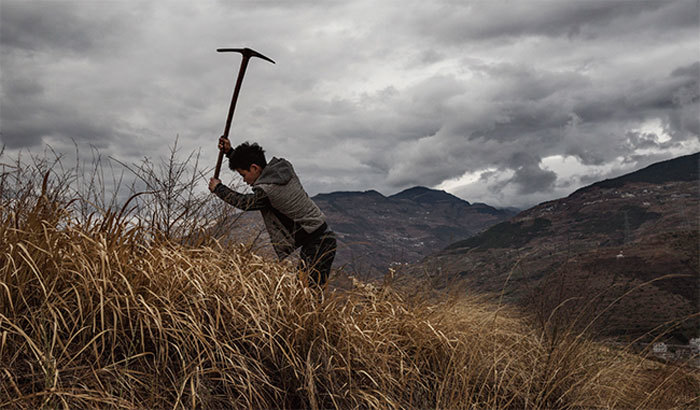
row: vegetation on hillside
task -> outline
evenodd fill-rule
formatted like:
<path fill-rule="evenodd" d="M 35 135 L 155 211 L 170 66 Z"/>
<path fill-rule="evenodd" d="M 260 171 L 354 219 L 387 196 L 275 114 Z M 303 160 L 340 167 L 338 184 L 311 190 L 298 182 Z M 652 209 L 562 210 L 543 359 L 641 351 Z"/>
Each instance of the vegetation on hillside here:
<path fill-rule="evenodd" d="M 483 249 L 513 247 L 520 247 L 525 245 L 535 236 L 545 233 L 552 222 L 545 218 L 536 218 L 530 223 L 506 221 L 493 226 L 485 231 L 468 239 L 456 242 L 445 248 L 445 251 L 461 249 L 479 248 Z"/>
<path fill-rule="evenodd" d="M 697 405 L 698 378 L 690 372 L 594 344 L 581 333 L 552 334 L 530 326 L 516 312 L 475 299 L 433 302 L 410 300 L 387 286 L 380 289 L 359 288 L 346 292 L 315 293 L 304 286 L 292 262 L 279 262 L 257 255 L 251 243 L 226 243 L 216 239 L 222 222 L 232 217 L 208 207 L 207 194 L 198 194 L 192 185 L 202 182 L 196 167 L 191 170 L 171 157 L 164 169 L 135 167 L 150 192 L 122 201 L 96 201 L 93 190 L 84 189 L 84 173 L 71 170 L 59 174 L 57 162 L 39 161 L 0 165 L 0 408 L 223 408 L 462 408 L 683 407 Z M 182 179 L 190 171 L 194 177 Z"/>

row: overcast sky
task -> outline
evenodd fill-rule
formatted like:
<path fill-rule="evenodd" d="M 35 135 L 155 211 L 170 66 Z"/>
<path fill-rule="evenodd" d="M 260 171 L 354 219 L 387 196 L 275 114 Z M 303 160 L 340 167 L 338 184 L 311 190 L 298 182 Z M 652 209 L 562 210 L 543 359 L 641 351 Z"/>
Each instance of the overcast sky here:
<path fill-rule="evenodd" d="M 216 140 L 222 133 L 240 59 L 239 55 L 215 53 L 218 47 L 251 47 L 277 61 L 277 65 L 251 59 L 230 135 L 233 142 L 258 141 L 270 156 L 289 158 L 310 194 L 343 190 L 377 190 L 386 195 L 417 185 L 443 189 L 471 202 L 523 207 L 564 196 L 599 179 L 617 176 L 664 159 L 699 151 L 700 5 L 699 0 L 580 1 L 278 1 L 28 1 L 0 0 L 1 140 L 9 157 L 21 150 L 41 151 L 48 145 L 59 151 L 90 151 L 90 146 L 125 163 L 163 156 L 178 134 L 183 154 L 200 149 L 205 164 L 216 164 Z M 225 183 L 233 179 L 233 172 L 223 171 Z"/>

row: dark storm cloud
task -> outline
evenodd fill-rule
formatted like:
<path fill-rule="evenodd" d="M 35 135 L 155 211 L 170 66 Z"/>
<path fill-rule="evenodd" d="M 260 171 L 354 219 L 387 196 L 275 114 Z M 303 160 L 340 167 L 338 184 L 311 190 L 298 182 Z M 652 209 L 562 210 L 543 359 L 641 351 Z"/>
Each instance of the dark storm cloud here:
<path fill-rule="evenodd" d="M 466 174 L 483 176 L 478 191 L 454 191 L 482 195 L 469 201 L 499 200 L 501 205 L 528 205 L 577 188 L 587 175 L 611 175 L 659 157 L 664 159 L 697 146 L 699 129 L 698 1 L 622 1 L 324 2 L 135 2 L 42 2 L 2 0 L 0 4 L 1 143 L 13 149 L 71 140 L 97 146 L 127 163 L 145 156 L 158 157 L 178 134 L 182 151 L 202 149 L 204 162 L 215 162 L 215 138 L 221 133 L 241 57 L 215 53 L 217 47 L 251 46 L 278 61 L 275 66 L 258 59 L 251 61 L 236 111 L 231 138 L 260 142 L 270 155 L 291 159 L 310 192 L 375 189 L 388 194 L 413 185 L 435 186 Z M 584 169 L 573 176 L 547 168 L 553 158 L 570 159 Z"/>
<path fill-rule="evenodd" d="M 671 76 L 676 77 L 684 77 L 694 79 L 697 83 L 697 79 L 700 78 L 700 62 L 696 62 L 688 66 L 682 67 L 677 68 L 672 71 Z"/>
<path fill-rule="evenodd" d="M 89 141 L 92 145 L 104 147 L 106 140 L 113 135 L 113 124 L 109 124 L 100 113 L 92 112 L 82 112 L 74 106 L 73 101 L 67 100 L 55 100 L 47 98 L 45 86 L 35 77 L 37 70 L 29 68 L 23 70 L 19 68 L 8 66 L 3 66 L 10 69 L 5 71 L 2 80 L 2 89 L 0 103 L 0 111 L 2 119 L 1 137 L 4 144 L 11 149 L 15 148 L 36 146 L 41 144 L 43 139 L 50 137 Z"/>
<path fill-rule="evenodd" d="M 516 153 L 509 162 L 511 167 L 515 170 L 515 174 L 508 182 L 518 185 L 518 194 L 529 194 L 537 192 L 545 192 L 549 191 L 556 180 L 556 173 L 551 171 L 543 170 L 540 166 L 540 159 L 532 155 L 525 153 Z"/>
<path fill-rule="evenodd" d="M 639 81 L 631 80 L 625 83 L 611 85 L 616 88 L 605 88 L 599 87 L 581 91 L 579 101 L 570 106 L 583 122 L 601 122 L 619 120 L 641 119 L 651 114 L 662 114 L 667 115 L 678 109 L 684 109 L 697 103 L 697 93 L 698 77 L 670 75 L 660 75 L 654 79 L 646 81 Z"/>
<path fill-rule="evenodd" d="M 671 74 L 671 78 L 677 78 L 682 85 L 673 91 L 672 98 L 672 103 L 675 109 L 670 112 L 669 117 L 669 129 L 676 139 L 697 137 L 700 133 L 700 116 L 697 115 L 700 110 L 700 62 L 696 62 L 691 65 L 677 68 Z"/>
<path fill-rule="evenodd" d="M 544 192 L 554 184 L 557 174 L 541 169 L 537 164 L 542 157 L 563 153 L 577 157 L 583 164 L 600 165 L 619 157 L 632 155 L 636 150 L 652 148 L 666 150 L 689 138 L 697 138 L 697 133 L 691 131 L 680 137 L 678 123 L 682 122 L 686 130 L 697 124 L 692 114 L 697 112 L 696 97 L 688 98 L 682 103 L 678 103 L 678 95 L 686 96 L 697 92 L 697 78 L 692 76 L 692 70 L 676 70 L 674 75 L 661 76 L 648 83 L 639 84 L 635 82 L 616 84 L 617 89 L 598 85 L 595 81 L 576 73 L 518 70 L 513 67 L 492 69 L 479 68 L 485 80 L 495 82 L 491 93 L 498 96 L 485 115 L 475 118 L 468 115 L 463 118 L 448 115 L 437 138 L 416 143 L 421 147 L 407 151 L 403 157 L 420 166 L 431 167 L 431 171 L 418 174 L 407 172 L 410 167 L 394 163 L 396 176 L 388 180 L 397 187 L 415 184 L 436 184 L 467 171 L 492 166 L 516 171 L 511 181 L 519 187 L 518 193 Z M 670 135 L 679 135 L 668 143 L 658 143 L 659 135 L 628 131 L 630 124 L 639 123 L 650 117 L 665 119 Z M 535 156 L 528 165 L 518 163 L 519 154 L 528 152 Z M 464 100 L 464 113 L 469 111 L 468 102 Z M 679 73 L 691 73 L 685 77 Z"/>
<path fill-rule="evenodd" d="M 123 136 L 123 132 L 118 130 L 119 122 L 108 110 L 99 110 L 100 106 L 109 107 L 107 103 L 98 100 L 89 101 L 83 90 L 94 87 L 87 75 L 82 83 L 75 77 L 82 74 L 78 71 L 66 71 L 70 78 L 48 77 L 52 70 L 61 71 L 61 66 L 74 63 L 76 70 L 89 68 L 93 59 L 111 55 L 124 47 L 135 32 L 134 28 L 127 29 L 134 16 L 131 12 L 142 8 L 137 5 L 124 9 L 116 9 L 85 2 L 26 2 L 3 0 L 0 4 L 0 38 L 2 66 L 0 113 L 2 143 L 11 149 L 36 146 L 51 139 L 82 141 L 99 148 L 105 148 L 109 141 Z M 78 84 L 70 93 L 56 94 L 55 90 L 62 82 Z M 110 96 L 103 95 L 104 101 L 110 100 Z M 105 72 L 105 77 L 112 75 Z"/>
<path fill-rule="evenodd" d="M 94 25 L 90 22 L 81 20 L 75 13 L 75 8 L 68 5 L 44 3 L 43 7 L 50 8 L 39 12 L 34 8 L 26 7 L 27 4 L 11 1 L 2 3 L 0 10 L 2 14 L 2 24 L 0 28 L 0 44 L 4 47 L 9 47 L 28 51 L 51 50 L 64 50 L 83 51 L 94 45 L 93 36 L 86 35 L 90 30 L 86 31 L 85 23 L 93 25 L 93 31 L 95 28 L 104 29 Z"/>
<path fill-rule="evenodd" d="M 81 54 L 105 47 L 114 47 L 121 42 L 120 36 L 135 28 L 132 24 L 127 31 L 127 25 L 130 19 L 137 18 L 126 11 L 142 8 L 135 3 L 131 7 L 116 14 L 99 11 L 111 8 L 101 8 L 99 4 L 81 1 L 69 2 L 60 2 L 44 1 L 40 2 L 4 0 L 0 4 L 0 16 L 2 23 L 0 27 L 0 45 L 5 48 L 30 52 L 49 52 L 59 59 L 64 52 Z"/>
<path fill-rule="evenodd" d="M 631 132 L 618 129 L 619 124 L 638 123 L 643 122 L 645 118 L 659 118 L 672 138 L 671 144 L 657 145 L 662 149 L 689 139 L 697 140 L 698 136 L 697 120 L 698 104 L 698 77 L 673 75 L 659 76 L 652 81 L 644 82 L 631 81 L 614 89 L 600 89 L 580 94 L 586 98 L 572 106 L 572 112 L 576 114 L 579 122 L 586 125 L 575 126 L 569 135 L 566 153 L 580 158 L 584 164 L 599 164 L 609 161 L 614 157 L 630 155 L 637 149 L 649 147 L 650 134 L 644 138 L 628 138 L 626 142 L 622 136 L 643 135 L 638 132 Z M 577 144 L 571 141 L 578 138 L 594 139 L 599 143 L 594 146 Z"/>
<path fill-rule="evenodd" d="M 457 44 L 470 40 L 496 40 L 506 38 L 516 39 L 525 36 L 572 37 L 578 36 L 592 38 L 605 34 L 610 31 L 620 31 L 628 29 L 628 21 L 645 20 L 648 13 L 660 12 L 660 16 L 665 24 L 676 27 L 695 27 L 697 23 L 697 3 L 693 1 L 643 1 L 639 2 L 624 0 L 613 1 L 601 0 L 566 2 L 549 0 L 548 1 L 514 2 L 493 1 L 487 2 L 457 2 L 451 7 L 437 7 L 411 18 L 422 33 L 440 41 Z"/>

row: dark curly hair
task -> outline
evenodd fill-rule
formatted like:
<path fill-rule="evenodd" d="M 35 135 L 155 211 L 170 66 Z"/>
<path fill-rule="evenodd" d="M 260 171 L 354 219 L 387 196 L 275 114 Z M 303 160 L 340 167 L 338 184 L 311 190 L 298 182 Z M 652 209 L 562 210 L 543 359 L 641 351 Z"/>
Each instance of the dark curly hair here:
<path fill-rule="evenodd" d="M 255 164 L 264 169 L 266 167 L 267 163 L 264 153 L 265 152 L 261 146 L 256 143 L 251 144 L 248 142 L 244 142 L 231 151 L 229 155 L 229 166 L 231 170 L 241 169 L 245 170 L 249 170 L 251 165 Z"/>

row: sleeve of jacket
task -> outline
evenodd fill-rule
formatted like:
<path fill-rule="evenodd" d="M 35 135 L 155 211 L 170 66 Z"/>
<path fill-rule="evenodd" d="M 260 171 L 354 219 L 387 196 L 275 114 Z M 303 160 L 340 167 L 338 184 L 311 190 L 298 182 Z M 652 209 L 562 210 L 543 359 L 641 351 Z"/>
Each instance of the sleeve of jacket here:
<path fill-rule="evenodd" d="M 260 210 L 268 206 L 269 206 L 269 199 L 263 190 L 254 188 L 252 194 L 243 194 L 232 190 L 220 182 L 213 191 L 218 197 L 237 208 L 245 211 Z"/>

